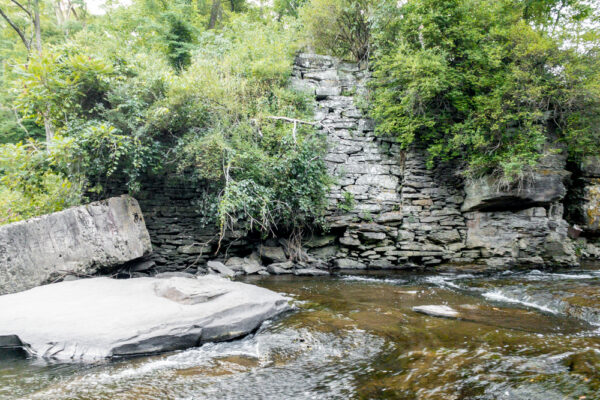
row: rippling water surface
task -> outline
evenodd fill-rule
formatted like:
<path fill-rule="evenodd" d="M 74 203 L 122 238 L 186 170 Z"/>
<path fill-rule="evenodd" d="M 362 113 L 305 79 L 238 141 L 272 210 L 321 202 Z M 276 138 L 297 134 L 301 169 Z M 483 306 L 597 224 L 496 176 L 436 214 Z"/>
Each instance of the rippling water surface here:
<path fill-rule="evenodd" d="M 60 364 L 42 360 L 0 360 L 0 399 L 278 399 L 544 399 L 600 399 L 600 270 L 591 269 L 577 272 L 549 273 L 539 271 L 482 276 L 463 274 L 340 275 L 330 278 L 265 277 L 247 281 L 291 295 L 297 310 L 263 325 L 254 335 L 236 341 L 207 345 L 186 351 L 100 364 Z M 448 305 L 459 312 L 461 319 L 448 319 L 417 314 L 411 307 L 420 305 Z"/>

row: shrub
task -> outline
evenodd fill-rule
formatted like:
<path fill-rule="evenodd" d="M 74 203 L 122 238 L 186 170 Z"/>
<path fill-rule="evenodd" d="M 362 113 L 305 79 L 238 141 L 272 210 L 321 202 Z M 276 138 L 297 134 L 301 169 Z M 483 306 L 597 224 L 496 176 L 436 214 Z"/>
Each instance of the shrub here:
<path fill-rule="evenodd" d="M 82 196 L 81 187 L 71 181 L 62 173 L 53 168 L 56 160 L 61 157 L 60 150 L 52 147 L 47 152 L 44 144 L 31 140 L 25 143 L 0 145 L 0 224 L 9 223 L 39 215 L 58 211 L 72 205 L 78 204 Z"/>
<path fill-rule="evenodd" d="M 305 28 L 308 42 L 316 51 L 341 57 L 351 57 L 357 61 L 365 61 L 369 58 L 371 42 L 372 15 L 377 2 L 373 0 L 310 0 L 300 11 L 300 16 Z"/>
<path fill-rule="evenodd" d="M 405 148 L 415 143 L 426 147 L 430 155 L 430 165 L 437 159 L 462 158 L 468 176 L 495 173 L 509 180 L 520 179 L 537 164 L 545 143 L 551 143 L 557 138 L 566 142 L 572 156 L 598 151 L 600 114 L 599 67 L 597 52 L 570 48 L 564 38 L 553 36 L 547 31 L 536 27 L 527 18 L 523 3 L 511 0 L 454 0 L 441 2 L 434 0 L 411 0 L 399 9 L 390 33 L 379 35 L 374 69 L 372 114 L 377 121 L 377 134 L 395 136 Z"/>

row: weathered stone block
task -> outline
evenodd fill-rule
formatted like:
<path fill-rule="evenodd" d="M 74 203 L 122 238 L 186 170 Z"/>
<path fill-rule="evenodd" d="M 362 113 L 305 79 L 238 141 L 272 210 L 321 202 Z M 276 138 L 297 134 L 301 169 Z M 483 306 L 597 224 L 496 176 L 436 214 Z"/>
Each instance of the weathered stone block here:
<path fill-rule="evenodd" d="M 433 242 L 444 244 L 456 242 L 461 240 L 460 233 L 455 229 L 450 230 L 442 230 L 430 233 L 428 236 Z"/>
<path fill-rule="evenodd" d="M 283 249 L 281 247 L 271 246 L 267 246 L 261 245 L 259 248 L 259 253 L 262 258 L 269 262 L 284 262 L 288 260 L 288 258 L 285 254 Z"/>
<path fill-rule="evenodd" d="M 562 199 L 566 193 L 566 189 L 563 180 L 570 174 L 563 170 L 537 170 L 531 179 L 527 179 L 521 184 L 515 184 L 508 186 L 501 186 L 497 179 L 489 176 L 467 182 L 465 186 L 466 197 L 461 209 L 462 211 L 489 210 L 501 210 L 520 209 L 530 206 L 546 205 Z"/>
<path fill-rule="evenodd" d="M 343 269 L 365 269 L 366 265 L 356 260 L 345 258 L 339 258 L 334 261 L 334 264 L 336 268 Z"/>
<path fill-rule="evenodd" d="M 588 184 L 584 187 L 583 192 L 582 213 L 585 230 L 593 232 L 600 232 L 600 179 L 590 179 Z"/>
<path fill-rule="evenodd" d="M 386 234 L 382 232 L 359 232 L 359 235 L 363 240 L 368 241 L 380 241 L 385 239 L 386 238 Z"/>
<path fill-rule="evenodd" d="M 581 164 L 581 172 L 584 177 L 595 178 L 600 178 L 600 156 L 591 156 L 584 158 Z"/>
<path fill-rule="evenodd" d="M 152 252 L 152 247 L 142 213 L 136 200 L 130 196 L 124 195 L 27 220 L 14 223 L 0 227 L 0 294 L 12 293 L 28 289 L 45 283 L 62 275 L 92 275 L 100 268 L 118 267 L 128 261 L 142 257 Z"/>
<path fill-rule="evenodd" d="M 392 212 L 383 213 L 379 215 L 375 220 L 379 223 L 385 223 L 383 224 L 402 221 L 403 215 L 404 214 L 400 211 L 390 211 Z"/>

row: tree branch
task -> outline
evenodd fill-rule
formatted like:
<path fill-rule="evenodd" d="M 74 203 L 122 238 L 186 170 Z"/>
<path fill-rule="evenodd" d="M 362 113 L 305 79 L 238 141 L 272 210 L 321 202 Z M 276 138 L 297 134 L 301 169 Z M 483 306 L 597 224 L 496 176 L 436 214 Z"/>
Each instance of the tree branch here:
<path fill-rule="evenodd" d="M 20 8 L 26 13 L 28 14 L 31 19 L 32 17 L 32 15 L 30 11 L 25 8 L 25 7 L 15 0 L 11 0 L 11 2 L 18 6 Z"/>
<path fill-rule="evenodd" d="M 298 119 L 280 116 L 268 116 L 265 118 L 276 120 L 280 120 L 292 123 L 296 126 L 296 124 L 302 124 L 321 127 L 325 129 L 329 132 L 331 133 L 331 129 L 320 122 L 311 122 Z"/>
<path fill-rule="evenodd" d="M 30 51 L 30 45 L 27 41 L 23 32 L 17 25 L 13 23 L 11 19 L 5 14 L 1 8 L 0 9 L 0 14 L 15 31 L 19 36 L 24 44 L 28 51 Z"/>

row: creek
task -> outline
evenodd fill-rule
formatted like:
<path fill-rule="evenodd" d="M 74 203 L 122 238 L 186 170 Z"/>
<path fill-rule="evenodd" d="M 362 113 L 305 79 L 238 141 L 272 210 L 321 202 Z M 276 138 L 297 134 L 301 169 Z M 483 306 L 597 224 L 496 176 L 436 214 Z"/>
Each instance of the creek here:
<path fill-rule="evenodd" d="M 339 274 L 327 278 L 274 277 L 248 277 L 243 280 L 293 297 L 295 310 L 265 324 L 255 333 L 239 340 L 213 344 L 174 353 L 91 364 L 60 363 L 37 359 L 0 360 L 0 399 L 95 399 L 346 399 L 521 399 L 525 400 L 600 399 L 600 268 L 588 267 L 579 270 L 510 272 L 492 275 L 395 273 Z M 457 311 L 459 318 L 443 318 L 416 313 L 412 307 L 424 305 L 446 305 Z"/>

